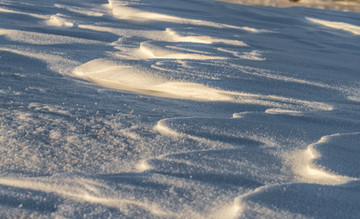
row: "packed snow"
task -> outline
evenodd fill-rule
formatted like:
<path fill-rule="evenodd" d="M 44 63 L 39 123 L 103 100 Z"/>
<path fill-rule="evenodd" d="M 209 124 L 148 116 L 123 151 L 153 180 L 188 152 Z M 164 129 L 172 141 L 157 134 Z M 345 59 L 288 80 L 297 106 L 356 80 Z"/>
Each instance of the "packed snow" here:
<path fill-rule="evenodd" d="M 6 218 L 360 218 L 360 173 L 359 169 L 360 143 L 360 18 L 358 1 L 303 0 L 298 2 L 279 0 L 270 1 L 224 0 L 100 0 L 20 1 L 0 0 L 0 216 Z"/>

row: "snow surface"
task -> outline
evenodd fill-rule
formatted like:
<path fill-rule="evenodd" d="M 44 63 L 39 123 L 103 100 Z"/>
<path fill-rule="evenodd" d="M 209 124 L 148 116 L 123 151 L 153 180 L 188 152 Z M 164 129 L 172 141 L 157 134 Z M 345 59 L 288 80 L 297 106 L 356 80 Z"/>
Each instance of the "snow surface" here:
<path fill-rule="evenodd" d="M 82 0 L 76 1 L 60 0 L 55 4 L 46 0 L 22 1 L 0 0 L 0 216 L 6 218 L 271 218 L 360 218 L 360 173 L 359 169 L 360 143 L 360 17 L 358 13 L 297 6 L 314 6 L 315 2 L 282 3 L 285 8 L 243 5 L 209 0 Z M 339 2 L 327 4 L 318 0 L 317 7 L 339 9 Z M 358 7 L 357 1 L 350 1 L 354 10 Z"/>

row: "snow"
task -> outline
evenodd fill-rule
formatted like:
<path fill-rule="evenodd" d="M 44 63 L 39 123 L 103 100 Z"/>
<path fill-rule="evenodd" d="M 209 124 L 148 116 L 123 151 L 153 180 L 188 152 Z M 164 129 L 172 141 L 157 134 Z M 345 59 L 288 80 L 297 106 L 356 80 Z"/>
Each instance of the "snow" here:
<path fill-rule="evenodd" d="M 342 30 L 347 31 L 356 35 L 360 35 L 360 26 L 350 24 L 343 22 L 339 22 L 329 21 L 312 18 L 307 18 L 307 20 L 308 20 L 315 23 L 322 25 L 326 27 Z"/>
<path fill-rule="evenodd" d="M 322 0 L 291 2 L 283 0 L 265 1 L 228 0 L 224 1 L 202 0 L 89 0 L 33 1 L 0 1 L 0 216 L 7 218 L 357 218 L 360 214 L 359 154 L 360 128 L 359 32 L 360 28 L 359 2 Z"/>
<path fill-rule="evenodd" d="M 235 0 L 218 0 L 220 1 L 250 5 L 263 5 L 275 7 L 310 7 L 314 8 L 334 10 L 351 11 L 359 12 L 360 11 L 360 7 L 357 0 L 297 0 L 289 0 Z"/>

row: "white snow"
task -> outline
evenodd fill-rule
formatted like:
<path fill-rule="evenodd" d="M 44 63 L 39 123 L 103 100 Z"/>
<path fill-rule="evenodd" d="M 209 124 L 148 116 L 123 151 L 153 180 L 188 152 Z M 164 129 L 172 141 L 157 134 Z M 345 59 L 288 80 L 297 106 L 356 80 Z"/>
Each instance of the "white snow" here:
<path fill-rule="evenodd" d="M 354 11 L 358 12 L 360 11 L 360 7 L 357 0 L 301 0 L 297 1 L 281 0 L 217 0 L 232 3 L 251 5 L 263 5 L 275 7 L 293 7 L 297 6 L 304 7 L 308 7 L 324 9 L 333 10 Z"/>
<path fill-rule="evenodd" d="M 223 0 L 98 0 L 20 1 L 0 0 L 0 216 L 6 218 L 299 218 L 357 218 L 360 213 L 360 147 L 360 116 L 359 67 L 360 3 L 356 1 L 304 0 L 293 2 L 286 0 Z"/>
<path fill-rule="evenodd" d="M 354 25 L 348 23 L 342 22 L 330 21 L 318 19 L 312 18 L 305 18 L 308 20 L 314 23 L 322 25 L 326 27 L 332 28 L 335 29 L 347 31 L 356 35 L 360 35 L 360 26 Z"/>
<path fill-rule="evenodd" d="M 292 163 L 295 172 L 300 176 L 304 178 L 305 182 L 312 183 L 316 183 L 325 185 L 329 185 L 344 184 L 352 180 L 357 180 L 354 178 L 348 177 L 334 174 L 326 171 L 321 168 L 317 167 L 312 162 L 315 160 L 320 158 L 320 155 L 314 148 L 320 145 L 328 143 L 329 139 L 336 136 L 339 136 L 339 134 L 333 134 L 335 135 L 323 136 L 320 140 L 315 143 L 311 144 L 303 151 L 294 155 Z"/>
<path fill-rule="evenodd" d="M 66 27 L 69 28 L 74 26 L 74 24 L 73 23 L 66 20 L 67 19 L 62 17 L 64 16 L 61 14 L 55 14 L 57 15 L 52 15 L 49 20 L 45 21 L 46 24 L 50 26 L 62 27 Z"/>

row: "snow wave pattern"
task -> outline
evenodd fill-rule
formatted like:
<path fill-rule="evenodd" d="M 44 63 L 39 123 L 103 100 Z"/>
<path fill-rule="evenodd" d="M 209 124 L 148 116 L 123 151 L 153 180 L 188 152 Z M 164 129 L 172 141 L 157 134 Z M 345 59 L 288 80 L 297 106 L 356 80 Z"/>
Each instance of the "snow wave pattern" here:
<path fill-rule="evenodd" d="M 79 1 L 60 0 L 56 4 L 43 0 L 32 2 L 14 2 L 3 0 L 0 5 L 0 213 L 3 217 L 128 218 L 251 218 L 255 217 L 290 218 L 356 218 L 359 214 L 359 194 L 358 147 L 360 127 L 359 113 L 358 34 L 358 14 L 313 9 L 250 7 L 206 0 L 142 1 L 95 0 Z"/>

